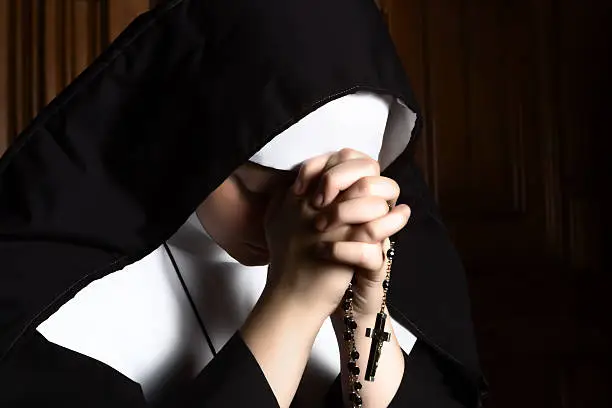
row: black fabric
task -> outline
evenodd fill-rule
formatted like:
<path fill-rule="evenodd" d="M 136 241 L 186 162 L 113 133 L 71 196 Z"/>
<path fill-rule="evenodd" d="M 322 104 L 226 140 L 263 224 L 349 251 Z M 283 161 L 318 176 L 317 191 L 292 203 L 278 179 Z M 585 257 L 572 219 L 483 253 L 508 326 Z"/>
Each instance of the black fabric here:
<path fill-rule="evenodd" d="M 100 367 L 87 366 L 83 357 L 38 344 L 29 350 L 28 345 L 41 341 L 34 329 L 87 284 L 146 256 L 171 236 L 214 188 L 269 140 L 324 103 L 362 89 L 396 96 L 416 112 L 416 104 L 382 19 L 371 0 L 172 0 L 138 18 L 79 78 L 46 107 L 0 159 L 0 376 L 0 399 L 13 390 L 10 373 L 16 370 L 30 384 L 24 401 L 54 392 L 47 386 L 63 379 L 34 366 L 28 353 L 49 354 L 49 366 L 72 366 L 84 374 L 64 378 L 85 390 L 94 389 Z M 476 354 L 463 271 L 408 150 L 386 172 L 402 185 L 401 202 L 412 204 L 413 219 L 399 237 L 390 302 L 393 316 L 430 346 L 431 357 L 444 368 L 444 381 L 461 391 L 452 394 L 464 406 L 477 406 L 482 380 Z M 199 391 L 202 407 L 237 401 L 236 392 L 250 395 L 250 405 L 266 407 L 274 400 L 249 351 L 231 346 L 224 351 L 226 358 L 203 374 Z M 104 368 L 111 385 L 108 405 L 122 406 L 112 398 L 132 404 L 136 390 L 126 379 Z M 233 366 L 247 370 L 249 387 L 244 383 L 227 370 Z M 97 391 L 91 390 L 92 402 L 82 405 L 95 406 Z M 67 394 L 65 406 L 78 400 Z"/>
<path fill-rule="evenodd" d="M 176 399 L 172 401 L 167 401 L 167 406 L 191 407 L 196 408 L 204 406 L 217 407 L 234 407 L 255 406 L 265 408 L 278 406 L 276 399 L 263 373 L 246 345 L 237 332 L 200 374 L 193 383 L 181 390 L 180 394 L 176 393 Z"/>
<path fill-rule="evenodd" d="M 405 373 L 396 396 L 390 403 L 389 408 L 415 407 L 424 408 L 461 408 L 466 406 L 459 402 L 464 398 L 453 395 L 455 387 L 444 374 L 444 370 L 439 367 L 439 361 L 434 358 L 435 352 L 422 341 L 417 341 L 409 354 L 404 353 L 405 367 Z M 327 396 L 325 408 L 337 408 L 342 406 L 342 390 L 340 376 L 336 378 Z"/>
<path fill-rule="evenodd" d="M 146 406 L 140 386 L 109 367 L 102 363 L 49 342 L 39 333 L 35 332 L 21 340 L 11 354 L 3 362 L 0 372 L 0 406 L 8 408 L 27 408 L 45 406 L 69 408 L 78 407 L 105 408 L 109 407 L 122 408 L 136 408 Z"/>

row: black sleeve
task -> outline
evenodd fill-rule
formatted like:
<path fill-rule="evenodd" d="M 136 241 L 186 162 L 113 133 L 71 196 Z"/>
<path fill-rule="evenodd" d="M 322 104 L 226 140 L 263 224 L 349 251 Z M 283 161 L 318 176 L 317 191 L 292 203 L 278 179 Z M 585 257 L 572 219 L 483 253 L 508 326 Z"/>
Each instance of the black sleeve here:
<path fill-rule="evenodd" d="M 105 364 L 47 341 L 41 334 L 35 332 L 24 338 L 0 367 L 0 406 L 13 408 L 45 406 L 103 408 L 138 408 L 148 406 L 140 386 Z M 178 408 L 197 407 L 237 407 L 254 406 L 264 408 L 277 408 L 278 403 L 261 369 L 240 336 L 236 334 L 193 382 L 176 397 L 163 403 L 159 402 L 154 404 Z"/>
<path fill-rule="evenodd" d="M 250 407 L 273 408 L 278 407 L 278 403 L 268 382 L 259 365 L 240 335 L 236 333 L 192 383 L 169 398 L 164 407 L 198 408 L 203 407 Z"/>
<path fill-rule="evenodd" d="M 404 376 L 395 397 L 388 408 L 465 408 L 454 393 L 454 387 L 450 385 L 453 379 L 445 374 L 442 360 L 438 360 L 433 350 L 421 341 L 417 341 L 409 355 L 404 352 L 405 366 Z M 326 408 L 343 408 L 340 377 L 338 377 L 331 388 L 326 401 Z"/>

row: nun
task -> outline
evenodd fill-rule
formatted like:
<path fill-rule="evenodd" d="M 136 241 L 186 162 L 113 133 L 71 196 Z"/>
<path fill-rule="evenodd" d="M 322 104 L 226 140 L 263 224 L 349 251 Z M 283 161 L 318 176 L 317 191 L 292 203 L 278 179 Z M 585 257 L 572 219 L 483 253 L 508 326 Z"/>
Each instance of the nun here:
<path fill-rule="evenodd" d="M 486 390 L 477 358 L 464 273 L 432 199 L 414 163 L 411 150 L 422 119 L 381 17 L 371 0 L 211 1 L 171 0 L 136 19 L 90 67 L 35 118 L 0 159 L 0 402 L 5 406 L 31 406 L 40 403 L 87 407 L 188 406 L 317 406 L 478 407 Z M 354 255 L 368 247 L 368 257 Z"/>

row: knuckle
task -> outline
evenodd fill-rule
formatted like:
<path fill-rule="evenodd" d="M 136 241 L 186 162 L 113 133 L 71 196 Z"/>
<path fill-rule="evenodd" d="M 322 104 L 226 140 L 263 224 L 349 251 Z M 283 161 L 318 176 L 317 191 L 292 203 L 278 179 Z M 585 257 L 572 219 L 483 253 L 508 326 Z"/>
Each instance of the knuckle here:
<path fill-rule="evenodd" d="M 344 148 L 339 151 L 338 152 L 338 158 L 342 161 L 350 160 L 351 159 L 357 156 L 357 151 L 353 149 L 349 148 Z"/>
<path fill-rule="evenodd" d="M 401 191 L 401 189 L 398 183 L 394 180 L 390 178 L 386 178 L 387 182 L 391 185 L 395 193 L 396 197 L 397 197 L 400 195 Z"/>
<path fill-rule="evenodd" d="M 368 157 L 366 160 L 366 165 L 369 171 L 374 174 L 380 174 L 380 165 L 378 161 Z"/>
<path fill-rule="evenodd" d="M 355 184 L 355 188 L 357 193 L 362 196 L 367 196 L 372 195 L 373 191 L 372 186 L 370 182 L 367 178 L 360 178 Z"/>
<path fill-rule="evenodd" d="M 377 236 L 377 232 L 374 227 L 371 223 L 370 223 L 363 225 L 362 232 L 362 236 L 364 241 L 367 242 L 376 242 L 378 237 Z"/>
<path fill-rule="evenodd" d="M 382 252 L 377 246 L 372 248 L 372 251 L 370 257 L 369 268 L 374 271 L 375 271 L 379 270 L 382 266 Z"/>
<path fill-rule="evenodd" d="M 308 174 L 311 173 L 314 167 L 315 163 L 315 159 L 311 158 L 303 162 L 300 168 L 299 175 L 303 177 L 303 176 Z"/>
<path fill-rule="evenodd" d="M 371 258 L 371 253 L 369 249 L 367 244 L 360 244 L 359 249 L 358 255 L 359 257 L 358 261 L 360 265 L 367 266 Z"/>
<path fill-rule="evenodd" d="M 390 212 L 389 204 L 387 200 L 385 198 L 381 197 L 374 197 L 374 201 L 377 206 L 376 211 L 384 215 Z"/>
<path fill-rule="evenodd" d="M 322 190 L 326 190 L 332 187 L 333 185 L 333 181 L 334 181 L 331 173 L 327 172 L 326 172 L 321 175 L 320 183 Z"/>

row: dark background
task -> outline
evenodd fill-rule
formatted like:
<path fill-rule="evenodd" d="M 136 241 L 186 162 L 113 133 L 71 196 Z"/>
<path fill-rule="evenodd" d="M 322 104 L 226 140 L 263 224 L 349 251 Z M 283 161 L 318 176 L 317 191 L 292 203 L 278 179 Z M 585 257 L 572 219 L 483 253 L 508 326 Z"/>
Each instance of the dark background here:
<path fill-rule="evenodd" d="M 612 407 L 612 304 L 610 264 L 603 244 L 610 234 L 609 199 L 605 198 L 610 182 L 610 102 L 612 62 L 612 0 L 380 0 L 381 6 L 426 117 L 426 127 L 417 147 L 418 160 L 439 203 L 452 236 L 465 262 L 471 291 L 474 318 L 482 362 L 492 388 L 486 407 L 589 408 Z M 149 0 L 0 0 L 0 153 L 35 114 L 69 82 L 138 14 L 149 7 Z"/>

